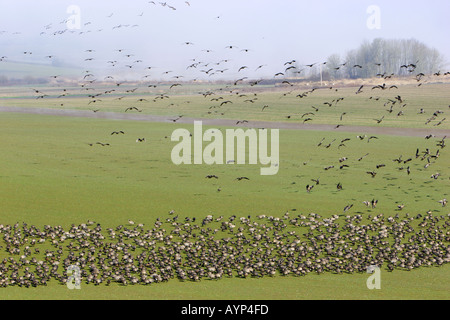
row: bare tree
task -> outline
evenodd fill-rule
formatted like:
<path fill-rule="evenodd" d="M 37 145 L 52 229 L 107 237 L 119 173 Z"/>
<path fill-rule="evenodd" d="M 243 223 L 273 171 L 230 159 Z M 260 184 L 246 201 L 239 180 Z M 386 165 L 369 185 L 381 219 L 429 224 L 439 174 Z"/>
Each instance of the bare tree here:
<path fill-rule="evenodd" d="M 334 54 L 327 58 L 327 64 L 328 72 L 332 80 L 333 79 L 338 79 L 342 78 L 343 74 L 343 67 L 340 55 L 338 54 Z"/>
<path fill-rule="evenodd" d="M 431 48 L 420 42 L 414 39 L 407 39 L 397 40 L 399 39 L 387 40 L 378 38 L 370 42 L 366 41 L 360 45 L 358 49 L 349 51 L 346 56 L 346 61 L 345 70 L 340 74 L 344 77 L 349 78 L 364 78 L 394 74 L 398 76 L 407 76 L 420 73 L 431 74 L 439 71 L 446 65 L 443 57 L 438 50 Z M 336 59 L 335 55 L 331 55 L 330 59 Z"/>

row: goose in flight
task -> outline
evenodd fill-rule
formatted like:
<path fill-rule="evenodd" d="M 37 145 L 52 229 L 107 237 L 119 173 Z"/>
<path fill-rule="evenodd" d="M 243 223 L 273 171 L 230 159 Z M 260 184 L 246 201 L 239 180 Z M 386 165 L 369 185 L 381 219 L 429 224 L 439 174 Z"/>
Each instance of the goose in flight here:
<path fill-rule="evenodd" d="M 125 113 L 126 112 L 130 110 L 135 110 L 139 112 L 141 112 L 143 111 L 135 107 L 129 107 L 125 109 Z"/>
<path fill-rule="evenodd" d="M 384 85 L 379 85 L 372 87 L 372 90 L 377 89 L 385 90 L 387 88 L 386 85 L 387 84 L 382 84 Z"/>
<path fill-rule="evenodd" d="M 376 208 L 378 201 L 379 200 L 372 199 L 371 204 L 372 208 Z"/>
<path fill-rule="evenodd" d="M 324 141 L 326 139 L 324 138 L 318 143 L 317 147 L 320 147 Z"/>
<path fill-rule="evenodd" d="M 291 69 L 296 69 L 296 67 L 294 66 L 290 66 L 286 68 L 285 71 L 285 72 Z"/>
<path fill-rule="evenodd" d="M 384 117 L 383 115 L 380 119 L 372 119 L 374 120 L 378 123 L 376 124 L 379 124 L 383 121 Z"/>
<path fill-rule="evenodd" d="M 173 122 L 175 122 L 182 118 L 184 116 L 182 115 L 178 116 L 176 119 L 172 119 Z"/>
<path fill-rule="evenodd" d="M 361 161 L 362 160 L 370 154 L 368 153 L 358 159 L 358 161 Z"/>
<path fill-rule="evenodd" d="M 284 65 L 285 66 L 289 64 L 292 64 L 296 62 L 296 60 L 290 60 L 292 61 L 285 62 Z"/>
<path fill-rule="evenodd" d="M 346 206 L 345 206 L 343 211 L 346 212 L 352 208 L 353 206 L 353 204 L 351 204 Z"/>
<path fill-rule="evenodd" d="M 363 85 L 362 84 L 356 92 L 356 94 L 358 94 L 362 92 L 362 88 L 365 86 Z"/>
<path fill-rule="evenodd" d="M 234 82 L 235 87 L 238 83 L 239 82 L 243 81 L 248 78 L 246 77 L 239 79 Z"/>
<path fill-rule="evenodd" d="M 372 178 L 376 178 L 375 177 L 377 173 L 373 171 L 367 171 L 366 173 L 371 175 Z"/>
<path fill-rule="evenodd" d="M 316 115 L 312 112 L 308 112 L 306 113 L 305 113 L 300 117 L 303 118 L 308 115 Z"/>

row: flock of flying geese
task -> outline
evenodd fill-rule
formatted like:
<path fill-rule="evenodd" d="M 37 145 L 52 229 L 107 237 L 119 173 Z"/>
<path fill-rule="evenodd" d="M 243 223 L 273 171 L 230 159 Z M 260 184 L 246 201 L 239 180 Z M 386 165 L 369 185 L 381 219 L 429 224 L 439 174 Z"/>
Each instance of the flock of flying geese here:
<path fill-rule="evenodd" d="M 171 99 L 169 93 L 177 87 L 184 86 L 181 80 L 184 75 L 175 75 L 171 77 L 177 82 L 169 82 L 165 81 L 160 84 L 152 81 L 146 82 L 153 75 L 145 74 L 137 87 L 129 88 L 127 81 L 116 81 L 113 74 L 105 76 L 103 80 L 97 80 L 93 72 L 86 70 L 81 80 L 80 89 L 87 92 L 87 105 L 102 106 L 102 97 L 113 96 L 116 101 L 124 101 L 124 112 L 143 112 L 146 104 Z M 211 104 L 217 103 L 208 108 L 207 115 L 225 116 L 226 110 L 218 111 L 236 102 L 232 98 L 236 97 L 241 98 L 240 104 L 255 103 L 259 98 L 257 91 L 251 91 L 269 79 L 252 80 L 247 77 L 241 77 L 213 91 L 199 92 L 205 99 L 210 99 Z M 306 64 L 299 71 L 297 60 L 290 60 L 283 64 L 284 70 L 274 74 L 273 79 L 279 87 L 293 89 L 288 92 L 283 92 L 281 98 L 293 93 L 294 80 L 287 81 L 283 78 L 289 74 L 301 74 L 305 68 L 312 68 L 318 65 L 326 65 L 326 62 Z M 222 65 L 228 63 L 230 59 L 224 59 L 214 62 L 203 62 L 192 58 L 192 62 L 185 69 L 198 69 L 206 75 L 223 74 L 229 68 L 218 68 Z M 381 124 L 387 115 L 394 113 L 394 106 L 399 106 L 399 111 L 395 111 L 397 117 L 403 116 L 406 105 L 405 98 L 397 94 L 393 97 L 385 100 L 384 104 L 387 114 L 373 120 L 377 124 Z M 136 68 L 143 63 L 143 59 L 135 59 L 133 54 L 124 49 L 117 49 L 114 54 L 122 55 L 125 60 L 124 68 Z M 423 84 L 426 75 L 422 73 L 414 74 L 420 61 L 412 63 L 405 63 L 398 68 L 404 69 L 413 76 L 419 86 Z M 398 89 L 398 85 L 388 85 L 385 83 L 367 88 L 367 85 L 362 85 L 356 90 L 355 95 L 361 94 L 364 90 L 377 91 L 389 91 Z M 427 149 L 421 156 L 416 152 L 415 158 L 427 162 L 423 167 L 428 168 L 439 156 L 439 149 L 434 155 Z M 425 121 L 426 126 L 433 122 L 433 126 L 437 127 L 443 124 L 447 118 L 441 116 L 445 111 L 437 110 Z M 311 122 L 319 111 L 320 106 L 312 106 L 313 111 L 303 113 L 300 118 L 303 123 Z M 165 90 L 163 93 L 157 93 L 151 98 L 133 98 L 135 94 L 150 95 L 146 88 Z M 316 87 L 296 94 L 296 98 L 303 99 L 311 95 L 318 90 L 327 88 Z M 323 106 L 336 107 L 344 101 L 346 97 L 341 97 L 328 101 L 323 102 Z M 64 106 L 64 98 L 70 95 L 70 89 L 63 88 L 61 92 L 54 98 L 61 99 L 61 106 Z M 386 166 L 380 163 L 375 169 L 365 171 L 370 177 L 375 178 L 379 169 Z M 226 50 L 238 50 L 244 54 L 252 50 L 247 48 L 241 49 L 234 45 L 226 45 Z M 41 89 L 33 89 L 37 99 L 43 99 L 49 97 Z M 345 62 L 334 69 L 349 68 L 365 68 L 360 64 L 349 65 Z M 319 185 L 319 180 L 312 179 L 316 184 L 307 184 L 305 189 L 308 193 L 312 192 L 314 187 Z M 377 77 L 384 80 L 391 79 L 395 74 L 378 73 Z M 358 140 L 366 139 L 368 143 L 373 139 L 379 139 L 375 136 L 357 135 Z M 106 62 L 113 70 L 120 62 L 116 59 L 112 59 Z M 148 3 L 177 10 L 172 6 L 164 2 L 155 3 L 151 1 Z M 238 74 L 251 68 L 247 65 L 243 65 L 234 71 Z M 339 165 L 341 170 L 349 167 L 345 159 L 341 159 Z M 110 142 L 95 142 L 88 145 L 112 146 Z M 433 74 L 434 77 L 449 76 L 450 72 L 441 73 L 440 71 Z M 445 147 L 445 137 L 436 144 L 441 150 Z M 179 45 L 186 46 L 196 46 L 192 41 L 185 41 Z M 339 142 L 338 149 L 346 146 L 347 138 Z M 110 84 L 115 88 L 106 90 L 103 86 L 105 82 Z M 323 144 L 324 148 L 330 148 L 336 140 Z M 91 55 L 95 54 L 96 50 L 88 48 L 85 53 Z M 249 120 L 237 120 L 235 125 L 246 124 Z M 87 63 L 96 59 L 92 55 L 84 59 Z M 399 169 L 411 174 L 411 166 Z M 271 107 L 267 103 L 260 108 L 262 112 Z M 354 204 L 350 204 L 343 209 L 345 213 L 352 208 Z M 136 143 L 146 142 L 146 138 L 138 137 Z M 184 116 L 180 115 L 173 118 L 171 122 L 176 122 Z M 111 133 L 111 135 L 126 134 L 122 130 Z M 255 72 L 267 66 L 263 64 L 256 67 Z M 337 190 L 342 190 L 343 186 L 340 182 L 336 185 Z M 328 165 L 323 170 L 334 169 L 335 165 Z M 413 159 L 404 162 L 400 157 L 396 162 L 405 164 Z M 347 113 L 342 112 L 339 118 L 341 122 Z M 372 96 L 368 99 L 379 101 L 380 97 Z M 422 108 L 416 113 L 424 115 L 426 111 Z M 174 71 L 166 70 L 161 75 L 168 75 Z M 96 113 L 102 111 L 100 107 L 91 110 Z M 45 57 L 52 60 L 55 55 L 49 54 Z M 247 85 L 251 90 L 242 88 L 239 84 Z M 0 61 L 7 61 L 7 56 L 1 56 Z M 24 51 L 23 55 L 32 55 L 31 51 Z M 134 99 L 132 103 L 141 107 L 131 106 L 129 99 Z M 202 49 L 206 53 L 214 52 L 210 49 Z M 148 66 L 144 70 L 154 70 L 154 67 Z M 61 77 L 55 74 L 52 79 L 57 80 Z M 433 174 L 432 178 L 437 179 L 440 174 Z M 96 82 L 101 85 L 101 89 L 95 87 Z M 442 199 L 441 204 L 446 205 L 446 199 Z M 293 116 L 289 115 L 285 119 L 292 120 Z M 322 146 L 325 137 L 317 146 Z M 119 91 L 121 86 L 125 86 L 125 90 Z M 381 63 L 374 63 L 381 69 Z M 47 25 L 45 29 L 50 29 L 52 25 Z M 342 124 L 337 124 L 335 128 L 339 128 Z M 225 99 L 227 92 L 230 99 Z M 357 160 L 361 161 L 367 154 Z M 403 209 L 403 204 L 398 206 Z M 185 4 L 190 6 L 189 1 Z"/>
<path fill-rule="evenodd" d="M 428 168 L 437 161 L 440 156 L 440 151 L 446 147 L 446 136 L 436 142 L 437 149 L 434 153 L 428 148 L 421 151 L 418 147 L 416 150 L 414 155 L 403 159 L 403 154 L 391 160 L 396 163 L 401 166 L 396 168 L 400 171 L 405 171 L 408 176 L 411 174 L 411 167 L 409 163 L 416 161 L 417 163 L 421 162 L 424 169 Z M 376 178 L 378 171 L 386 167 L 386 163 L 380 163 L 375 165 L 374 169 L 365 172 L 372 178 Z M 320 178 L 315 179 L 310 179 L 314 184 L 307 184 L 306 189 L 307 193 L 310 193 L 314 187 L 320 184 Z M 351 166 L 346 164 L 348 157 L 341 157 L 339 160 L 339 169 L 342 170 Z M 337 140 L 335 139 L 329 143 L 324 144 L 326 138 L 323 138 L 317 145 L 317 147 L 330 148 L 333 143 Z M 375 209 L 378 202 L 377 198 L 370 201 L 364 200 L 363 204 L 374 209 Z M 357 139 L 361 141 L 367 138 L 367 142 L 369 143 L 371 139 L 379 139 L 375 136 L 357 135 Z M 430 179 L 437 180 L 441 175 L 441 173 L 437 172 L 430 176 Z M 351 140 L 350 138 L 345 138 L 340 141 L 338 148 L 345 146 L 344 142 Z M 446 198 L 444 198 L 438 201 L 444 208 L 448 202 Z M 344 207 L 343 211 L 344 213 L 350 210 L 354 205 L 353 203 Z M 338 182 L 336 186 L 336 190 L 343 190 L 343 186 L 341 182 Z M 356 160 L 360 162 L 370 154 L 368 152 Z M 330 165 L 323 168 L 326 171 L 335 168 L 335 165 Z M 397 205 L 397 210 L 401 210 L 406 206 L 403 204 Z M 427 135 L 425 139 L 430 139 L 435 135 Z M 302 164 L 306 165 L 307 161 Z M 431 209 L 428 213 L 432 213 Z"/>

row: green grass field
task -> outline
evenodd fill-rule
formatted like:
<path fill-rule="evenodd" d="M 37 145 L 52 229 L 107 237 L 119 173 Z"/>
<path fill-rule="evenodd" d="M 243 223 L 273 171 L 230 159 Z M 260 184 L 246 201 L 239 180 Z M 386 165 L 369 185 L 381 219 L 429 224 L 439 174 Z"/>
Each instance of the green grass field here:
<path fill-rule="evenodd" d="M 273 176 L 263 176 L 259 174 L 260 165 L 174 165 L 169 158 L 175 143 L 169 139 L 174 129 L 185 127 L 192 130 L 192 126 L 183 125 L 89 119 L 4 113 L 0 115 L 2 160 L 0 164 L 1 224 L 25 223 L 40 226 L 81 224 L 91 220 L 101 224 L 104 229 L 127 223 L 128 218 L 151 227 L 157 218 L 167 218 L 170 210 L 175 210 L 180 217 L 231 216 L 264 215 L 281 216 L 287 211 L 294 215 L 315 212 L 325 217 L 342 213 L 346 205 L 355 204 L 347 214 L 373 215 L 382 213 L 386 215 L 424 214 L 430 209 L 434 215 L 448 215 L 448 207 L 442 207 L 438 201 L 449 196 L 450 185 L 449 174 L 450 156 L 444 148 L 428 168 L 423 168 L 427 161 L 415 157 L 416 149 L 423 151 L 427 149 L 434 155 L 438 149 L 436 137 L 431 139 L 377 135 L 378 139 L 360 140 L 353 134 L 343 132 L 281 131 L 279 173 Z M 46 287 L 25 289 L 14 287 L 0 289 L 0 299 L 276 299 L 448 299 L 450 271 L 447 264 L 439 268 L 433 267 L 409 271 L 382 272 L 382 290 L 368 290 L 366 284 L 367 274 L 338 275 L 330 274 L 252 279 L 226 278 L 217 281 L 207 280 L 198 283 L 174 281 L 148 286 L 104 286 L 82 285 L 82 290 L 70 290 L 54 281 Z M 318 177 L 321 182 L 310 193 L 306 193 L 305 186 Z M 379 199 L 376 209 L 366 207 L 362 202 Z M 401 156 L 405 159 L 412 158 L 407 164 L 399 164 L 392 160 Z M 126 135 L 112 136 L 111 131 L 123 130 Z M 207 174 L 216 174 L 220 179 L 205 179 Z M 377 177 L 373 178 L 365 172 L 377 170 Z M 146 143 L 135 143 L 136 139 L 146 137 Z M 350 138 L 342 147 L 338 148 L 339 141 Z M 239 176 L 247 176 L 250 180 L 236 181 Z M 441 173 L 437 180 L 430 177 L 437 172 Z M 335 189 L 338 182 L 342 183 L 343 190 Z M 402 211 L 396 210 L 399 204 L 406 205 Z M 104 148 L 95 142 L 110 143 Z M 411 171 L 410 176 L 405 172 L 407 165 Z M 328 149 L 323 146 L 335 140 Z M 346 168 L 338 169 L 341 164 L 348 164 Z M 344 162 L 338 161 L 343 157 L 349 158 Z M 316 146 L 324 138 L 324 145 Z M 333 164 L 332 170 L 323 169 Z M 380 163 L 387 166 L 376 169 Z"/>
<path fill-rule="evenodd" d="M 397 89 L 386 90 L 372 89 L 372 85 L 366 85 L 359 94 L 355 93 L 359 87 L 338 87 L 331 90 L 327 87 L 306 94 L 302 99 L 298 96 L 311 90 L 313 86 L 275 87 L 252 87 L 248 85 L 230 86 L 226 89 L 213 84 L 185 85 L 171 88 L 168 84 L 159 85 L 155 88 L 142 85 L 103 86 L 87 87 L 93 90 L 77 87 L 54 87 L 34 87 L 6 88 L 0 89 L 0 105 L 5 106 L 92 110 L 124 113 L 127 108 L 136 107 L 141 111 L 127 111 L 131 113 L 174 116 L 182 115 L 186 117 L 278 121 L 301 123 L 308 119 L 307 124 L 323 124 L 421 128 L 450 129 L 450 122 L 444 115 L 449 109 L 450 83 L 439 84 L 425 84 L 419 88 L 416 84 L 399 85 Z M 436 111 L 444 112 L 432 117 Z M 32 89 L 38 89 L 40 93 L 35 93 Z M 101 94 L 93 98 L 88 95 Z M 380 124 L 375 120 L 383 118 Z M 47 95 L 42 98 L 36 99 L 43 95 Z"/>

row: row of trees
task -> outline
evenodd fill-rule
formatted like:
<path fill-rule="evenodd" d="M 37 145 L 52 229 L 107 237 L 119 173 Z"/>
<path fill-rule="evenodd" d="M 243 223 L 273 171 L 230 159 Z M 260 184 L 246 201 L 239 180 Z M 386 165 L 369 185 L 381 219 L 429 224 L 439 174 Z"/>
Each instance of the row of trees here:
<path fill-rule="evenodd" d="M 27 76 L 23 78 L 10 78 L 4 75 L 0 75 L 0 86 L 20 85 L 39 84 L 45 84 L 49 83 L 49 80 L 44 78 L 37 78 L 29 76 Z"/>
<path fill-rule="evenodd" d="M 393 39 L 389 40 L 378 38 L 371 42 L 366 41 L 357 49 L 352 50 L 346 53 L 344 57 L 338 54 L 334 54 L 328 57 L 326 64 L 321 66 L 322 71 L 317 67 L 310 70 L 309 77 L 313 79 L 320 79 L 320 71 L 324 80 L 339 79 L 370 78 L 382 74 L 389 75 L 393 74 L 399 76 L 415 75 L 419 73 L 429 74 L 433 74 L 442 70 L 446 65 L 444 57 L 435 48 L 430 48 L 426 45 L 414 39 L 402 40 Z"/>

